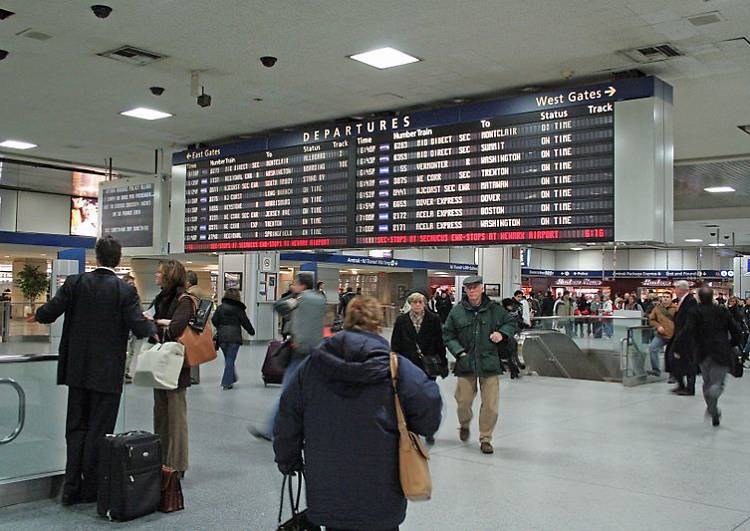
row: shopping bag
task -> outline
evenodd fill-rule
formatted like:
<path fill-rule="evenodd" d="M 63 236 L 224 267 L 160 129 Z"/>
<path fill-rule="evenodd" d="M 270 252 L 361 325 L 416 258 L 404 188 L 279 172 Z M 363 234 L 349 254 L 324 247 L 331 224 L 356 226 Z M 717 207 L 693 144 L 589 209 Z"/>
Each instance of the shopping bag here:
<path fill-rule="evenodd" d="M 133 384 L 156 389 L 173 390 L 177 388 L 180 373 L 184 364 L 184 346 L 176 342 L 157 343 L 147 350 L 141 352 L 133 378 Z"/>

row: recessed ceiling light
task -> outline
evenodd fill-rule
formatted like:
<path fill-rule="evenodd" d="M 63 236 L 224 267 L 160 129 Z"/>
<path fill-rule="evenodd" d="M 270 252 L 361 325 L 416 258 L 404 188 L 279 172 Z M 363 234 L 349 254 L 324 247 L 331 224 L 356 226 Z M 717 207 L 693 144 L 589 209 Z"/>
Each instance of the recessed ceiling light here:
<path fill-rule="evenodd" d="M 704 241 L 702 239 L 694 238 L 688 238 L 690 239 L 685 239 L 685 242 L 692 243 L 700 243 Z"/>
<path fill-rule="evenodd" d="M 167 118 L 173 116 L 172 114 L 152 109 L 141 107 L 131 109 L 120 113 L 121 115 L 136 118 L 147 120 L 155 120 Z"/>
<path fill-rule="evenodd" d="M 584 249 L 581 247 L 571 247 L 570 249 L 573 251 L 580 251 Z"/>
<path fill-rule="evenodd" d="M 352 59 L 361 62 L 379 69 L 385 69 L 412 63 L 419 62 L 420 59 L 390 47 L 385 47 L 349 56 Z"/>
<path fill-rule="evenodd" d="M 0 143 L 0 147 L 24 150 L 34 148 L 38 146 L 35 144 L 21 141 L 13 140 L 6 140 Z"/>
<path fill-rule="evenodd" d="M 716 242 L 718 243 L 709 243 L 708 245 L 712 247 L 723 247 L 727 245 L 724 243 Z"/>
<path fill-rule="evenodd" d="M 722 193 L 735 192 L 734 188 L 730 186 L 716 186 L 714 187 L 710 187 L 704 188 L 704 191 L 711 193 Z"/>

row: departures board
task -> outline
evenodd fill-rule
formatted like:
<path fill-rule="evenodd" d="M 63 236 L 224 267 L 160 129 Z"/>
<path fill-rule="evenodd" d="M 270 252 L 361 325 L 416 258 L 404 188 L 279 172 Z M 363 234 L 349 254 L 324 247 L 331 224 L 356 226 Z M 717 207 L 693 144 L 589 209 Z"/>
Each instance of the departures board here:
<path fill-rule="evenodd" d="M 185 205 L 185 251 L 197 251 L 440 246 L 541 242 L 614 241 L 615 182 L 615 145 L 614 106 L 618 100 L 647 97 L 653 93 L 653 78 L 559 90 L 542 94 L 309 129 L 246 143 L 176 153 L 173 164 L 186 166 Z"/>

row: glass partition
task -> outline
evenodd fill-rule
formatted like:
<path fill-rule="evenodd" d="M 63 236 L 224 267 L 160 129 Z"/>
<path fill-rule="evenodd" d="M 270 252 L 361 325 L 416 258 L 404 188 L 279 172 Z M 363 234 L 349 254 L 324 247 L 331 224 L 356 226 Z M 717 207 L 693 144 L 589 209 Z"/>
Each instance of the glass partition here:
<path fill-rule="evenodd" d="M 65 435 L 65 424 L 67 397 L 67 387 L 56 385 L 57 360 L 55 355 L 14 355 L 0 355 L 0 483 L 18 480 L 24 478 L 57 474 L 64 472 L 66 456 Z M 115 431 L 123 432 L 124 420 L 124 394 Z M 11 437 L 19 425 L 19 414 L 23 415 L 22 428 L 15 438 Z M 22 393 L 17 393 L 16 386 L 22 388 Z M 25 404 L 21 404 L 21 395 L 25 400 Z"/>

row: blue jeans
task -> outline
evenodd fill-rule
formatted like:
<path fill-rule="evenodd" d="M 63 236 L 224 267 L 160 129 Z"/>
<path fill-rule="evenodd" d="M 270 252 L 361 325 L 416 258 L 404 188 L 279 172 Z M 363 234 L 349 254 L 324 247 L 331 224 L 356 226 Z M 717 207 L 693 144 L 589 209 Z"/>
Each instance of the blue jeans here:
<path fill-rule="evenodd" d="M 660 334 L 655 334 L 649 346 L 649 350 L 652 369 L 657 372 L 661 372 L 660 365 L 660 356 L 665 346 L 668 344 L 669 340 L 659 335 Z"/>
<path fill-rule="evenodd" d="M 241 345 L 234 343 L 222 343 L 220 346 L 225 358 L 225 367 L 221 383 L 224 388 L 234 384 L 238 380 L 236 375 L 235 364 L 236 358 Z"/>
<path fill-rule="evenodd" d="M 293 358 L 286 369 L 282 381 L 282 394 L 289 385 L 295 372 L 303 360 L 299 358 Z M 266 424 L 265 433 L 269 438 L 273 439 L 274 426 L 278 416 L 280 398 L 275 404 Z"/>

